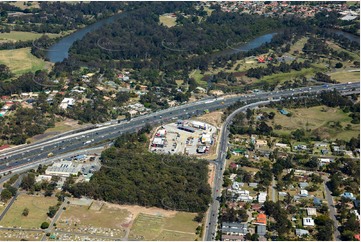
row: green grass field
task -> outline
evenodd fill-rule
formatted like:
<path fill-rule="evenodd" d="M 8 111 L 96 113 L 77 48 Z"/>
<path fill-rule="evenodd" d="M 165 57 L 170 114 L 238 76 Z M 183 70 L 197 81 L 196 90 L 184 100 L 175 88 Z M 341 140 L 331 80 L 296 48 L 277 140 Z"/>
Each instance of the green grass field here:
<path fill-rule="evenodd" d="M 338 71 L 340 72 L 335 72 L 330 74 L 331 78 L 331 79 L 335 79 L 337 81 L 341 83 L 354 82 L 360 81 L 360 72 L 358 71 L 353 72 L 343 71 Z"/>
<path fill-rule="evenodd" d="M 207 86 L 207 82 L 202 80 L 203 76 L 204 77 L 203 73 L 202 75 L 200 70 L 196 70 L 194 71 L 190 74 L 190 78 L 194 78 L 198 85 L 204 88 L 208 87 Z"/>
<path fill-rule="evenodd" d="M 33 72 L 47 68 L 49 64 L 46 62 L 36 57 L 30 53 L 30 47 L 26 48 L 23 48 L 11 50 L 1 50 L 0 53 L 0 63 L 3 64 L 7 65 L 10 69 L 15 75 L 20 75 L 29 71 Z"/>
<path fill-rule="evenodd" d="M 40 38 L 44 34 L 29 32 L 16 31 L 12 31 L 9 33 L 1 33 L 0 38 L 0 42 L 16 41 L 23 40 L 21 41 L 34 40 Z M 49 34 L 45 34 L 51 38 L 55 38 L 61 36 L 61 34 L 53 34 L 47 33 Z"/>
<path fill-rule="evenodd" d="M 161 24 L 162 23 L 163 25 L 168 27 L 172 27 L 176 25 L 176 19 L 175 17 L 165 16 L 159 16 L 159 20 Z"/>
<path fill-rule="evenodd" d="M 281 134 L 289 134 L 293 131 L 300 128 L 304 128 L 305 130 L 310 129 L 315 133 L 319 134 L 322 138 L 327 139 L 343 139 L 348 141 L 351 137 L 355 137 L 359 135 L 360 131 L 359 125 L 349 123 L 352 119 L 345 113 L 341 110 L 337 108 L 332 108 L 324 106 L 318 106 L 309 108 L 288 109 L 286 108 L 287 111 L 293 113 L 292 117 L 288 117 L 279 113 L 276 109 L 272 109 L 266 108 L 261 110 L 268 112 L 272 111 L 276 113 L 274 120 L 274 125 L 272 125 L 273 121 L 268 121 L 268 124 L 274 126 L 277 125 L 278 124 L 282 126 L 281 130 L 274 130 L 275 133 Z M 336 122 L 340 122 L 343 128 L 336 128 L 331 126 Z M 351 124 L 351 130 L 344 130 L 347 124 Z"/>
<path fill-rule="evenodd" d="M 194 221 L 193 220 L 196 215 L 195 213 L 178 212 L 174 217 L 166 218 L 165 220 L 164 229 L 191 233 L 194 236 L 195 231 L 198 225 L 198 223 Z"/>
<path fill-rule="evenodd" d="M 178 232 L 174 231 L 163 230 L 155 240 L 160 241 L 194 241 L 196 237 L 194 236 L 196 235 L 191 235 L 187 233 Z"/>
<path fill-rule="evenodd" d="M 167 217 L 140 213 L 135 220 L 133 224 L 129 235 L 129 239 L 154 240 L 170 240 L 168 241 L 182 240 L 193 241 L 198 237 L 195 233 L 198 223 L 193 221 L 196 214 L 183 212 L 178 212 L 175 216 L 171 217 Z"/>
<path fill-rule="evenodd" d="M 159 216 L 151 215 L 140 213 L 135 220 L 130 231 L 129 238 L 129 239 L 144 240 L 155 240 L 161 232 L 162 228 L 163 223 L 164 224 L 165 220 L 163 216 Z"/>
<path fill-rule="evenodd" d="M 49 206 L 53 206 L 57 204 L 57 198 L 55 197 L 32 196 L 23 194 L 21 194 L 14 203 L 4 217 L 0 222 L 0 225 L 6 227 L 12 227 L 17 226 L 15 227 L 30 228 L 36 228 L 36 229 L 40 228 L 41 223 L 45 221 L 49 221 L 47 214 Z M 29 213 L 26 217 L 21 214 L 25 208 L 29 208 Z"/>
<path fill-rule="evenodd" d="M 308 39 L 308 37 L 302 37 L 301 39 L 297 41 L 294 45 L 291 46 L 289 53 L 293 54 L 294 52 L 295 51 L 299 51 L 301 53 L 304 46 Z"/>
<path fill-rule="evenodd" d="M 303 69 L 299 71 L 292 70 L 291 72 L 285 73 L 279 73 L 266 76 L 258 80 L 257 82 L 265 82 L 265 81 L 271 84 L 277 82 L 277 81 L 281 83 L 288 80 L 305 77 L 308 78 L 314 76 L 316 72 L 323 71 L 327 68 L 324 67 L 320 64 L 312 64 L 312 67 L 310 68 Z"/>
<path fill-rule="evenodd" d="M 326 41 L 327 44 L 333 49 L 338 51 L 342 51 L 347 53 L 355 60 L 359 60 L 360 58 L 359 53 L 355 52 L 352 52 L 345 49 L 341 47 L 337 44 L 331 41 Z M 347 62 L 343 62 L 344 66 L 347 66 Z"/>

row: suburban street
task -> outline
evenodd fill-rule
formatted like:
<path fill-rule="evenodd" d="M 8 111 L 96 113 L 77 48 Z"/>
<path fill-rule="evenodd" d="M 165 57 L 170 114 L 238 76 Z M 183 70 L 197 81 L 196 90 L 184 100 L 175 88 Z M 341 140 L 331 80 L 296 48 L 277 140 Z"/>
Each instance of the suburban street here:
<path fill-rule="evenodd" d="M 212 203 L 209 209 L 208 215 L 206 221 L 205 240 L 210 241 L 215 239 L 217 228 L 218 211 L 220 206 L 219 202 L 216 198 L 221 196 L 221 191 L 223 180 L 223 172 L 225 168 L 226 162 L 225 157 L 226 159 L 226 154 L 228 146 L 229 125 L 230 125 L 232 120 L 238 113 L 246 111 L 249 108 L 253 108 L 263 104 L 268 104 L 270 101 L 260 101 L 262 102 L 253 103 L 242 107 L 236 110 L 229 115 L 223 125 L 219 140 L 220 140 L 219 145 L 218 153 L 216 170 L 214 182 L 214 187 L 212 193 Z"/>
<path fill-rule="evenodd" d="M 338 229 L 338 222 L 336 218 L 336 214 L 337 214 L 334 204 L 333 198 L 329 189 L 326 184 L 324 181 L 323 186 L 324 184 L 325 194 L 329 210 L 329 215 L 332 220 L 333 220 L 334 226 L 334 239 L 338 241 L 341 241 L 340 237 L 340 233 Z"/>

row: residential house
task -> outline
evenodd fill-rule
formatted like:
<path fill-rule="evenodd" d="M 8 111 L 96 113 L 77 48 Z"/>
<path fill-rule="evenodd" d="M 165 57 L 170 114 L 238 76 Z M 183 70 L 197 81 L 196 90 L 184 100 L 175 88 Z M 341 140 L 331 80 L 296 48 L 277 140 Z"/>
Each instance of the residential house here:
<path fill-rule="evenodd" d="M 304 197 L 308 197 L 308 191 L 306 190 L 300 190 L 300 195 L 298 196 Z"/>
<path fill-rule="evenodd" d="M 353 193 L 348 192 L 344 192 L 341 196 L 346 197 L 344 198 L 348 198 L 352 200 L 356 199 L 353 194 Z"/>
<path fill-rule="evenodd" d="M 267 232 L 266 227 L 265 225 L 257 225 L 256 230 L 257 230 L 257 234 L 260 236 L 262 236 L 266 235 Z"/>
<path fill-rule="evenodd" d="M 309 186 L 310 185 L 306 182 L 300 182 L 299 185 L 300 188 L 303 189 Z"/>
<path fill-rule="evenodd" d="M 248 185 L 253 188 L 257 188 L 258 187 L 258 183 L 249 183 Z"/>
<path fill-rule="evenodd" d="M 288 144 L 279 143 L 275 143 L 275 146 L 281 148 L 289 148 Z"/>
<path fill-rule="evenodd" d="M 314 226 L 315 225 L 314 220 L 310 217 L 305 217 L 307 218 L 303 218 L 303 226 Z"/>
<path fill-rule="evenodd" d="M 244 184 L 244 183 L 237 182 L 233 182 L 232 187 L 233 190 L 238 190 L 245 185 Z M 249 196 L 249 193 L 248 194 Z"/>
<path fill-rule="evenodd" d="M 316 208 L 306 208 L 307 212 L 307 215 L 310 216 L 316 216 L 317 215 L 317 211 Z"/>
<path fill-rule="evenodd" d="M 253 199 L 253 197 L 249 196 L 249 191 L 247 190 L 243 191 L 238 191 L 235 193 L 239 194 L 239 195 L 237 199 L 237 201 L 243 201 L 247 202 L 248 201 L 252 201 Z"/>
<path fill-rule="evenodd" d="M 313 200 L 313 204 L 316 206 L 321 206 L 322 204 L 322 200 L 316 197 L 314 197 Z"/>
<path fill-rule="evenodd" d="M 59 107 L 63 109 L 67 109 L 68 107 L 73 106 L 75 101 L 74 100 L 73 98 L 64 98 L 60 104 Z"/>
<path fill-rule="evenodd" d="M 257 215 L 255 224 L 266 225 L 267 223 L 267 218 L 266 214 L 262 213 L 261 213 Z"/>
<path fill-rule="evenodd" d="M 326 155 L 329 154 L 329 150 L 325 149 L 321 149 L 321 153 L 322 155 Z"/>
<path fill-rule="evenodd" d="M 265 202 L 267 197 L 267 193 L 265 192 L 260 192 L 258 196 L 258 202 L 260 203 L 264 203 Z"/>
<path fill-rule="evenodd" d="M 244 236 L 242 235 L 222 235 L 222 240 L 225 241 L 244 241 Z"/>
<path fill-rule="evenodd" d="M 333 161 L 333 159 L 327 158 L 319 158 L 318 161 L 319 161 L 319 165 L 322 166 L 326 165 Z"/>
<path fill-rule="evenodd" d="M 296 235 L 300 237 L 304 236 L 308 236 L 309 235 L 309 231 L 308 230 L 300 229 L 296 229 Z"/>
<path fill-rule="evenodd" d="M 317 142 L 313 145 L 317 148 L 322 147 L 323 148 L 327 148 L 328 147 L 328 143 L 321 142 Z"/>
<path fill-rule="evenodd" d="M 234 222 L 228 223 L 230 222 L 222 222 L 222 232 L 223 234 L 232 235 L 243 235 L 247 234 L 248 230 L 248 226 L 247 223 L 242 223 Z"/>
<path fill-rule="evenodd" d="M 267 145 L 267 141 L 265 140 L 259 140 L 259 138 L 256 142 L 256 148 L 259 148 L 261 146 L 266 146 Z"/>
<path fill-rule="evenodd" d="M 262 206 L 261 205 L 256 203 L 252 203 L 251 208 L 253 210 L 259 212 L 260 211 Z"/>
<path fill-rule="evenodd" d="M 141 91 L 146 91 L 148 87 L 145 85 L 140 85 L 139 87 Z"/>

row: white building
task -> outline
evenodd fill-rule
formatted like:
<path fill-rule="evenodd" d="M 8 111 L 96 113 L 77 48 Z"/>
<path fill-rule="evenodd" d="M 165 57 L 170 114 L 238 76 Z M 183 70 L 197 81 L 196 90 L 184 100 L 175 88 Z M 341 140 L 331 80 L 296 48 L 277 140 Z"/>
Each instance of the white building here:
<path fill-rule="evenodd" d="M 317 211 L 316 208 L 306 208 L 307 212 L 307 215 L 310 216 L 316 216 L 317 215 Z"/>
<path fill-rule="evenodd" d="M 303 218 L 303 226 L 314 226 L 315 225 L 314 220 L 310 217 L 305 217 L 307 218 Z"/>
<path fill-rule="evenodd" d="M 212 142 L 212 138 L 210 134 L 203 134 L 201 138 L 201 143 L 206 144 L 210 144 Z"/>
<path fill-rule="evenodd" d="M 267 197 L 267 193 L 265 192 L 260 192 L 258 196 L 258 202 L 260 203 L 264 203 L 265 202 Z"/>
<path fill-rule="evenodd" d="M 300 196 L 303 197 L 307 197 L 308 195 L 308 191 L 306 190 L 301 190 L 300 192 Z"/>
<path fill-rule="evenodd" d="M 51 166 L 46 169 L 45 173 L 46 175 L 57 176 L 63 176 L 68 177 L 71 175 L 77 175 L 81 170 L 82 165 L 80 164 L 73 164 L 73 162 L 71 161 L 60 161 L 62 162 L 57 162 L 55 163 Z"/>
<path fill-rule="evenodd" d="M 296 235 L 300 237 L 304 236 L 305 235 L 309 235 L 309 231 L 308 230 L 300 229 L 296 229 Z"/>
<path fill-rule="evenodd" d="M 197 128 L 205 130 L 207 129 L 207 124 L 206 124 L 202 122 L 196 121 L 192 121 L 192 126 L 195 128 Z"/>
<path fill-rule="evenodd" d="M 36 182 L 45 181 L 51 181 L 52 176 L 46 175 L 40 175 L 35 178 Z"/>
<path fill-rule="evenodd" d="M 159 147 L 163 147 L 164 145 L 164 138 L 156 137 L 153 139 L 152 145 L 153 143 L 153 146 Z"/>
<path fill-rule="evenodd" d="M 280 143 L 275 143 L 276 148 L 277 147 L 284 148 L 288 148 L 290 147 L 286 144 Z"/>
<path fill-rule="evenodd" d="M 166 130 L 164 129 L 160 129 L 162 130 L 158 130 L 158 133 L 157 131 L 156 136 L 161 137 L 165 137 L 166 135 Z"/>
<path fill-rule="evenodd" d="M 253 200 L 253 197 L 250 196 L 245 194 L 240 195 L 237 199 L 237 201 L 240 201 L 249 202 Z"/>
<path fill-rule="evenodd" d="M 61 103 L 60 106 L 60 108 L 65 109 L 69 108 L 67 107 L 69 106 L 73 106 L 74 104 L 74 99 L 72 98 L 64 98 Z"/>
<path fill-rule="evenodd" d="M 239 190 L 242 186 L 243 188 L 244 183 L 234 182 L 233 181 L 232 188 L 234 190 Z M 249 196 L 249 193 L 247 190 L 248 194 Z"/>
<path fill-rule="evenodd" d="M 319 165 L 321 166 L 329 164 L 331 161 L 331 159 L 327 158 L 321 158 L 317 159 L 319 160 Z"/>

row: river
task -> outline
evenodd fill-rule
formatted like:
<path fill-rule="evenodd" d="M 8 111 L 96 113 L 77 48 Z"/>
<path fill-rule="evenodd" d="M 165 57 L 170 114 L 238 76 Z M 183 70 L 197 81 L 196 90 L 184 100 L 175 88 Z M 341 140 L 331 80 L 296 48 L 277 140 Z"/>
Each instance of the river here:
<path fill-rule="evenodd" d="M 359 36 L 349 33 L 339 30 L 335 29 L 328 29 L 330 28 L 326 29 L 326 31 L 339 35 L 341 35 L 352 41 L 354 41 L 358 43 L 360 43 L 360 36 Z"/>
<path fill-rule="evenodd" d="M 66 58 L 68 58 L 69 49 L 75 41 L 82 39 L 87 33 L 94 31 L 106 24 L 112 23 L 115 20 L 125 16 L 125 13 L 120 13 L 110 17 L 100 20 L 97 22 L 81 29 L 61 39 L 55 44 L 50 47 L 46 52 L 46 56 L 49 60 L 49 61 L 54 63 L 63 61 Z"/>
<path fill-rule="evenodd" d="M 78 40 L 82 39 L 87 33 L 97 30 L 105 24 L 108 24 L 114 22 L 114 20 L 118 19 L 126 15 L 125 13 L 120 13 L 105 19 L 100 20 L 97 22 L 73 33 L 68 36 L 63 38 L 49 48 L 46 52 L 46 56 L 49 61 L 54 63 L 63 61 L 64 59 L 68 57 L 69 50 L 73 43 Z M 214 56 L 227 55 L 250 50 L 258 47 L 265 43 L 271 42 L 272 38 L 278 32 L 271 32 L 258 37 L 246 43 L 237 45 L 230 40 L 227 41 L 228 49 L 211 54 Z M 334 33 L 342 35 L 351 40 L 356 41 L 360 44 L 360 37 L 339 30 L 329 29 L 327 30 Z"/>

